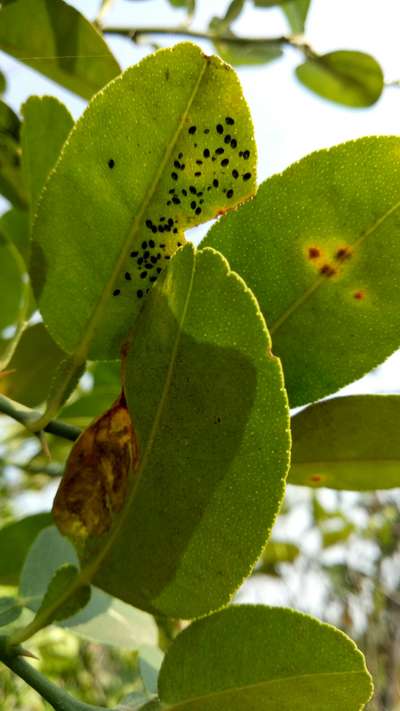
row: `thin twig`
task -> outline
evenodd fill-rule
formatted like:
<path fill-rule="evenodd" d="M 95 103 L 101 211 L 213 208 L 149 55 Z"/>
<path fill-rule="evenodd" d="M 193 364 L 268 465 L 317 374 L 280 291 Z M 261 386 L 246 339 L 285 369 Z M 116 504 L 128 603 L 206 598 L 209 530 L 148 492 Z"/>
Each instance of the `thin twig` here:
<path fill-rule="evenodd" d="M 0 638 L 0 660 L 11 670 L 42 696 L 56 711 L 104 711 L 104 708 L 84 703 L 74 698 L 63 689 L 55 685 L 40 672 L 22 658 L 23 656 L 27 656 L 26 650 L 22 649 L 16 649 L 7 651 L 6 644 L 6 638 Z"/>
<path fill-rule="evenodd" d="M 111 34 L 125 36 L 135 42 L 142 36 L 152 35 L 179 36 L 193 39 L 204 40 L 211 42 L 221 42 L 236 45 L 246 45 L 251 44 L 255 46 L 262 46 L 269 45 L 273 46 L 280 45 L 292 47 L 301 51 L 307 55 L 314 55 L 313 51 L 309 45 L 301 40 L 298 36 L 282 35 L 274 37 L 245 37 L 234 35 L 192 30 L 188 27 L 179 26 L 181 27 L 140 27 L 134 28 L 112 27 L 103 27 L 101 31 L 105 34 Z"/>
<path fill-rule="evenodd" d="M 40 417 L 40 413 L 34 410 L 25 407 L 17 403 L 3 395 L 0 395 L 0 413 L 8 416 L 23 425 L 30 431 L 30 422 L 35 422 Z M 71 441 L 75 441 L 81 433 L 80 428 L 73 426 L 57 420 L 52 420 L 43 428 L 47 432 Z"/>

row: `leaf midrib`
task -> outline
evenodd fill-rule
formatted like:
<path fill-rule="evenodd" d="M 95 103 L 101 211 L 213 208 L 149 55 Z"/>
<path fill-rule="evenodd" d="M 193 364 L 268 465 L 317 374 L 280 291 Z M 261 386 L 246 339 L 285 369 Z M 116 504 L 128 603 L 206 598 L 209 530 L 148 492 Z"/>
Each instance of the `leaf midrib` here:
<path fill-rule="evenodd" d="M 86 571 L 91 571 L 89 575 L 94 575 L 111 548 L 131 510 L 132 504 L 136 495 L 142 475 L 146 468 L 157 434 L 163 412 L 169 392 L 177 357 L 180 342 L 193 288 L 194 279 L 196 268 L 196 258 L 193 254 L 192 269 L 180 320 L 178 322 L 176 335 L 171 354 L 170 362 L 157 409 L 154 418 L 153 425 L 148 438 L 139 469 L 135 473 L 135 482 L 127 501 L 119 518 L 104 546 L 97 557 L 87 566 Z"/>
<path fill-rule="evenodd" d="M 172 349 L 170 362 L 159 403 L 154 419 L 153 425 L 144 452 L 139 469 L 135 474 L 135 483 L 126 502 L 122 512 L 115 526 L 98 555 L 79 571 L 79 573 L 69 587 L 60 596 L 58 600 L 43 611 L 44 623 L 39 618 L 39 613 L 34 619 L 40 621 L 41 626 L 45 626 L 46 620 L 70 598 L 81 586 L 91 583 L 97 571 L 113 544 L 131 510 L 132 503 L 135 497 L 142 474 L 146 467 L 154 442 L 171 383 L 182 332 L 192 292 L 196 265 L 196 260 L 194 256 L 191 275 L 181 317 L 178 323 L 175 341 Z"/>
<path fill-rule="evenodd" d="M 284 676 L 269 680 L 265 680 L 257 683 L 234 687 L 230 687 L 221 691 L 214 692 L 197 697 L 191 697 L 179 702 L 170 704 L 166 704 L 162 702 L 162 709 L 166 711 L 170 709 L 174 710 L 180 708 L 184 708 L 186 704 L 193 703 L 203 702 L 209 699 L 213 699 L 234 693 L 239 693 L 242 691 L 256 690 L 264 687 L 267 689 L 272 686 L 284 682 L 301 680 L 316 677 L 322 678 L 327 677 L 335 677 L 360 676 L 364 677 L 366 672 L 362 670 L 351 670 L 353 671 L 335 672 L 320 672 L 289 676 Z"/>
<path fill-rule="evenodd" d="M 291 303 L 289 307 L 279 316 L 273 324 L 269 325 L 269 331 L 272 337 L 294 312 L 301 306 L 308 301 L 311 297 L 323 283 L 328 283 L 331 281 L 325 276 L 319 276 L 295 301 Z M 359 237 L 351 246 L 353 252 L 372 234 L 395 212 L 400 208 L 400 199 L 380 217 L 376 219 L 372 225 L 363 230 Z"/>

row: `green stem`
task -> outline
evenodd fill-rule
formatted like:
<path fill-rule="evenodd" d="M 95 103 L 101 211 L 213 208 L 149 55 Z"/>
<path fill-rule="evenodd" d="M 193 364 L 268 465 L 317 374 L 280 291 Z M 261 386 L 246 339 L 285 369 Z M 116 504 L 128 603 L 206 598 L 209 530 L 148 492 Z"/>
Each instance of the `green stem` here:
<path fill-rule="evenodd" d="M 23 425 L 30 431 L 30 423 L 38 420 L 41 415 L 37 411 L 24 407 L 3 395 L 0 395 L 0 412 L 10 417 Z M 75 441 L 81 433 L 81 429 L 59 421 L 53 420 L 48 423 L 44 428 L 45 431 L 71 441 Z"/>
<path fill-rule="evenodd" d="M 22 679 L 37 692 L 57 711 L 105 711 L 102 707 L 95 706 L 84 703 L 74 698 L 68 693 L 51 682 L 47 678 L 21 657 L 21 650 L 7 653 L 5 650 L 4 638 L 0 638 L 0 658 L 7 667 Z"/>
<path fill-rule="evenodd" d="M 136 42 L 141 36 L 152 35 L 180 36 L 193 39 L 206 40 L 212 42 L 222 42 L 237 45 L 246 45 L 251 44 L 255 46 L 260 45 L 264 46 L 269 44 L 272 46 L 280 45 L 293 47 L 308 55 L 313 52 L 308 44 L 301 41 L 295 36 L 288 36 L 284 35 L 273 37 L 259 38 L 261 37 L 242 37 L 240 36 L 192 30 L 188 27 L 181 26 L 168 28 L 164 27 L 139 27 L 135 28 L 103 27 L 101 31 L 105 34 L 115 34 L 124 36 L 129 38 Z"/>

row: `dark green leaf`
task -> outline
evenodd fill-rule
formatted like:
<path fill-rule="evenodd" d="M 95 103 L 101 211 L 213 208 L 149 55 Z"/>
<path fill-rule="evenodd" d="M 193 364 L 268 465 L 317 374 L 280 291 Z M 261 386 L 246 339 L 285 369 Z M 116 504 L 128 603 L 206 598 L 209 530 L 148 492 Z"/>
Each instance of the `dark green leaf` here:
<path fill-rule="evenodd" d="M 4 102 L 0 100 L 0 135 L 6 134 L 12 138 L 17 142 L 19 141 L 20 123 L 20 119 L 8 105 Z"/>
<path fill-rule="evenodd" d="M 6 88 L 6 79 L 3 73 L 1 71 L 0 74 L 0 95 L 3 94 Z"/>
<path fill-rule="evenodd" d="M 400 396 L 362 395 L 332 399 L 318 403 L 304 410 L 292 419 L 292 435 L 293 439 L 292 462 L 289 477 L 290 483 L 308 486 L 355 490 L 370 490 L 400 487 L 400 442 L 398 428 L 400 413 Z"/>
<path fill-rule="evenodd" d="M 0 627 L 8 625 L 18 619 L 22 611 L 22 607 L 21 604 L 17 598 L 9 597 L 0 597 Z"/>
<path fill-rule="evenodd" d="M 27 212 L 16 208 L 12 208 L 0 216 L 0 235 L 6 238 L 9 242 L 15 246 L 22 257 L 25 263 L 27 263 L 29 259 L 30 243 L 30 229 L 29 216 Z"/>
<path fill-rule="evenodd" d="M 4 329 L 15 324 L 19 314 L 22 301 L 23 290 L 21 266 L 21 262 L 18 258 L 17 250 L 9 242 L 3 235 L 0 228 L 0 301 L 1 305 L 0 314 L 0 332 Z"/>
<path fill-rule="evenodd" d="M 118 467 L 113 471 L 113 431 L 129 445 L 129 426 L 118 403 L 83 434 L 73 450 L 54 507 L 55 518 L 62 531 L 78 539 L 83 565 L 98 569 L 93 582 L 112 594 L 139 607 L 177 617 L 188 618 L 205 613 L 225 603 L 261 553 L 276 514 L 283 491 L 288 445 L 286 406 L 279 362 L 269 354 L 269 338 L 255 300 L 238 276 L 230 272 L 224 259 L 212 250 L 196 251 L 188 244 L 171 261 L 169 269 L 153 290 L 141 313 L 126 364 L 126 394 L 135 431 L 132 455 L 118 450 Z M 99 453 L 96 442 L 106 440 L 110 445 Z M 133 457 L 131 471 L 124 459 Z"/>
<path fill-rule="evenodd" d="M 29 407 L 34 407 L 42 403 L 46 400 L 54 373 L 60 362 L 66 356 L 50 337 L 42 322 L 29 327 L 23 332 L 11 359 L 7 365 L 8 375 L 0 379 L 0 392 L 6 395 L 12 399 Z"/>
<path fill-rule="evenodd" d="M 32 220 L 36 210 L 38 198 L 49 172 L 54 166 L 63 145 L 74 123 L 70 114 L 63 104 L 53 97 L 47 96 L 41 97 L 31 96 L 22 107 L 23 123 L 21 139 L 22 151 L 22 168 L 29 199 Z"/>
<path fill-rule="evenodd" d="M 120 391 L 120 383 L 117 388 L 112 386 L 104 387 L 96 387 L 92 392 L 81 395 L 71 403 L 65 405 L 60 413 L 60 418 L 67 420 L 80 427 L 86 427 L 90 421 L 99 416 L 105 411 L 110 408 L 118 396 Z"/>
<path fill-rule="evenodd" d="M 376 60 L 370 55 L 355 51 L 337 51 L 308 60 L 296 68 L 296 74 L 301 83 L 322 97 L 343 105 L 353 107 L 368 107 L 375 103 L 381 96 L 384 86 L 384 78 L 382 69 Z"/>
<path fill-rule="evenodd" d="M 26 210 L 28 206 L 28 200 L 21 170 L 21 150 L 19 145 L 15 139 L 8 133 L 4 132 L 0 132 L 0 195 L 2 195 L 15 206 Z"/>
<path fill-rule="evenodd" d="M 1 306 L 0 313 L 0 371 L 6 368 L 25 325 L 27 319 L 32 310 L 33 302 L 30 285 L 27 279 L 25 261 L 18 247 L 24 248 L 24 240 L 27 247 L 26 234 L 27 220 L 23 218 L 20 211 L 14 209 L 0 217 L 0 302 Z"/>
<path fill-rule="evenodd" d="M 70 564 L 66 563 L 56 570 L 49 584 L 36 615 L 35 619 L 38 620 L 45 618 L 47 624 L 69 618 L 77 613 L 88 604 L 91 594 L 90 586 L 86 585 L 79 585 L 79 572 L 78 568 Z M 76 588 L 73 593 L 69 593 L 71 587 Z"/>
<path fill-rule="evenodd" d="M 71 133 L 41 201 L 34 229 L 32 276 L 41 312 L 52 336 L 68 353 L 77 352 L 83 360 L 90 349 L 93 358 L 115 358 L 143 303 L 142 298 L 179 244 L 185 241 L 183 230 L 212 218 L 220 211 L 236 205 L 251 195 L 255 188 L 255 150 L 249 113 L 236 74 L 216 57 L 206 57 L 197 46 L 185 43 L 152 55 L 130 69 L 95 97 Z M 223 147 L 224 155 L 214 154 L 215 150 Z M 238 154 L 249 150 L 248 160 Z M 223 167 L 224 156 L 231 163 Z M 215 128 L 221 124 L 222 136 Z M 231 177 L 236 168 L 238 178 Z"/>
<path fill-rule="evenodd" d="M 26 279 L 25 266 L 23 259 L 15 245 L 9 239 L 0 219 L 0 302 L 1 306 L 0 313 L 0 371 L 7 366 L 16 344 L 24 326 L 30 305 L 31 293 L 30 287 Z"/>
<path fill-rule="evenodd" d="M 159 677 L 159 694 L 162 709 L 185 711 L 240 711 L 247 709 L 254 711 L 290 711 L 307 709 L 311 711 L 360 711 L 371 697 L 372 684 L 362 655 L 351 640 L 338 630 L 311 617 L 288 609 L 257 606 L 234 606 L 202 620 L 195 622 L 176 639 L 167 652 Z"/>
<path fill-rule="evenodd" d="M 16 58 L 81 96 L 88 99 L 119 73 L 120 69 L 103 38 L 91 23 L 75 9 L 62 0 L 14 0 L 0 8 L 0 49 Z"/>
<path fill-rule="evenodd" d="M 52 518 L 50 513 L 42 513 L 26 517 L 20 520 L 8 524 L 0 529 L 0 585 L 17 585 L 22 567 L 30 546 L 40 531 L 51 523 Z"/>
<path fill-rule="evenodd" d="M 254 292 L 266 317 L 273 341 L 273 352 L 281 358 L 291 405 L 296 406 L 321 398 L 364 374 L 386 358 L 400 345 L 400 293 L 398 287 L 398 268 L 400 252 L 399 204 L 400 184 L 400 139 L 396 137 L 369 137 L 314 153 L 262 184 L 255 199 L 235 212 L 223 218 L 211 229 L 203 244 L 220 250 Z"/>

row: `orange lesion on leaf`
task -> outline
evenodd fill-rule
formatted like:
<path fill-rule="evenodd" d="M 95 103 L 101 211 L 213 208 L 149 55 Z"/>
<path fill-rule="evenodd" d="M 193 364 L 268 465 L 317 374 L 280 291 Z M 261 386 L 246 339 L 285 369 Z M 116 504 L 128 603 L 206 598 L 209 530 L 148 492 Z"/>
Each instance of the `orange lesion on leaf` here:
<path fill-rule="evenodd" d="M 330 245 L 325 245 L 325 251 L 320 244 L 314 242 L 310 244 L 305 245 L 305 255 L 307 260 L 316 270 L 319 275 L 324 277 L 331 278 L 341 274 L 343 264 L 352 257 L 352 250 L 350 245 L 336 242 L 336 246 Z"/>
<path fill-rule="evenodd" d="M 319 271 L 321 275 L 329 278 L 336 275 L 337 274 L 337 270 L 332 266 L 328 263 L 324 263 L 326 264 L 323 264 Z"/>
<path fill-rule="evenodd" d="M 308 258 L 311 260 L 318 259 L 321 255 L 320 249 L 318 247 L 314 246 L 310 246 L 308 249 Z"/>
<path fill-rule="evenodd" d="M 98 418 L 84 431 L 75 444 L 68 458 L 65 472 L 54 502 L 53 513 L 56 522 L 61 532 L 75 539 L 83 539 L 89 536 L 100 536 L 111 528 L 114 515 L 122 509 L 128 493 L 129 481 L 138 463 L 138 446 L 123 391 L 121 396 L 111 408 Z"/>
<path fill-rule="evenodd" d="M 334 256 L 337 261 L 342 262 L 343 262 L 351 258 L 352 254 L 352 253 L 351 249 L 349 245 L 345 245 L 338 248 Z"/>
<path fill-rule="evenodd" d="M 361 290 L 359 290 L 355 292 L 354 291 L 353 298 L 359 301 L 363 300 L 365 297 L 365 292 Z"/>
<path fill-rule="evenodd" d="M 314 474 L 309 477 L 309 485 L 312 486 L 321 486 L 326 479 L 326 476 L 322 474 Z"/>

